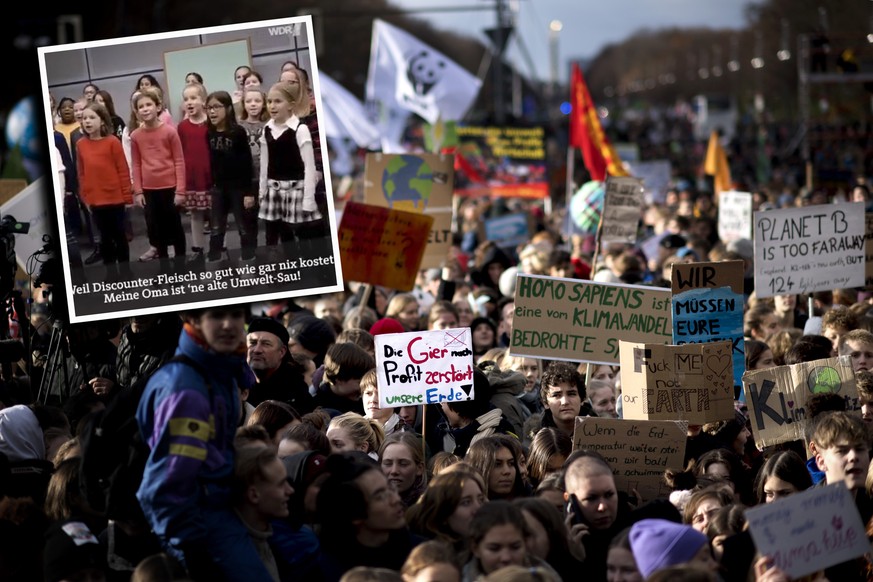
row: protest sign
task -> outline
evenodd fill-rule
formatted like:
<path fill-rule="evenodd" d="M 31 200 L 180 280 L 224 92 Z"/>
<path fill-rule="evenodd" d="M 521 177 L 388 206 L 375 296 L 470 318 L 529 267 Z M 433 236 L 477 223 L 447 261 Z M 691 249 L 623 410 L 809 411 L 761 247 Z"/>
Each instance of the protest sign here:
<path fill-rule="evenodd" d="M 469 327 L 443 330 L 389 334 L 380 334 L 375 337 L 375 343 L 379 406 L 385 408 L 467 400 L 474 398 L 472 336 Z"/>
<path fill-rule="evenodd" d="M 752 239 L 752 215 L 753 211 L 752 194 L 746 192 L 726 191 L 719 194 L 718 211 L 718 233 L 721 240 L 726 243 L 739 239 Z"/>
<path fill-rule="evenodd" d="M 386 154 L 378 153 L 367 153 L 365 165 L 364 202 L 371 205 L 391 208 L 397 210 L 422 213 L 434 217 L 420 269 L 440 267 L 451 247 L 452 235 L 454 168 L 454 156 L 447 154 Z"/>
<path fill-rule="evenodd" d="M 422 214 L 407 212 L 369 205 L 350 202 L 345 205 L 338 234 L 344 279 L 388 287 L 407 292 L 413 288 L 434 217 Z"/>
<path fill-rule="evenodd" d="M 510 247 L 515 247 L 528 241 L 530 237 L 532 216 L 526 213 L 514 213 L 488 219 L 483 222 L 484 240 L 492 241 L 498 246 L 503 248 Z"/>
<path fill-rule="evenodd" d="M 549 187 L 545 159 L 544 128 L 457 126 L 456 131 L 460 143 L 455 153 L 460 159 L 456 195 L 470 197 L 487 196 L 541 199 L 549 197 Z"/>
<path fill-rule="evenodd" d="M 670 187 L 670 183 L 672 176 L 672 168 L 669 160 L 632 161 L 625 160 L 630 171 L 633 176 L 642 180 L 644 191 L 644 201 L 648 204 L 664 204 L 666 200 L 666 194 Z"/>
<path fill-rule="evenodd" d="M 684 421 L 655 421 L 627 420 L 577 416 L 573 438 L 573 450 L 593 450 L 603 455 L 613 471 L 617 488 L 631 494 L 636 490 L 643 499 L 649 500 L 669 496 L 670 488 L 663 480 L 664 471 L 669 468 L 679 469 L 683 468 L 688 423 Z"/>
<path fill-rule="evenodd" d="M 652 343 L 669 343 L 672 339 L 669 290 L 642 286 L 595 283 L 588 281 L 523 274 L 518 274 L 514 302 L 513 325 L 509 350 L 511 355 L 613 365 L 619 362 L 619 340 L 640 340 Z"/>
<path fill-rule="evenodd" d="M 634 178 L 609 176 L 606 182 L 603 213 L 601 220 L 601 242 L 605 244 L 610 243 L 625 243 L 636 244 L 643 203 L 643 189 L 641 180 Z"/>
<path fill-rule="evenodd" d="M 867 213 L 865 216 L 865 286 L 869 287 L 873 285 L 873 213 Z"/>
<path fill-rule="evenodd" d="M 731 342 L 726 341 L 700 344 L 689 344 L 680 346 L 639 343 L 620 341 L 620 354 L 623 415 L 624 419 L 649 420 L 686 420 L 691 424 L 700 425 L 719 420 L 734 418 Z"/>
<path fill-rule="evenodd" d="M 797 364 L 752 371 L 747 371 L 743 378 L 743 386 L 756 445 L 759 449 L 786 442 L 808 438 L 807 431 L 812 427 L 806 407 L 810 396 L 821 393 L 835 393 L 844 398 L 849 411 L 860 410 L 860 405 L 850 356 L 842 356 Z"/>
<path fill-rule="evenodd" d="M 56 298 L 65 289 L 70 323 L 93 321 L 336 292 L 343 288 L 334 209 L 333 189 L 327 148 L 317 149 L 300 178 L 307 186 L 305 196 L 278 176 L 297 176 L 298 168 L 274 157 L 262 185 L 255 169 L 252 176 L 234 173 L 235 182 L 254 185 L 234 194 L 250 203 L 270 199 L 258 209 L 233 209 L 233 203 L 213 206 L 212 237 L 203 235 L 202 216 L 211 196 L 194 194 L 208 189 L 200 162 L 194 163 L 189 146 L 175 156 L 135 144 L 130 159 L 118 148 L 85 152 L 87 140 L 77 144 L 81 201 L 96 208 L 96 230 L 83 228 L 76 203 L 71 209 L 60 189 L 59 158 L 51 155 L 51 175 L 44 176 L 51 185 L 60 236 L 56 242 L 64 277 L 55 288 Z M 178 125 L 187 115 L 182 106 L 186 77 L 196 71 L 210 92 L 227 91 L 238 100 L 235 70 L 242 64 L 258 71 L 272 68 L 289 59 L 308 71 L 313 99 L 313 123 L 324 128 L 321 88 L 311 16 L 287 18 L 37 48 L 43 95 L 79 95 L 86 84 L 94 83 L 114 96 L 117 116 L 127 120 L 131 113 L 130 92 L 144 77 L 163 88 L 164 112 Z M 130 175 L 135 193 L 100 191 L 101 156 Z M 168 180 L 177 191 L 190 193 L 181 202 L 149 188 L 149 169 L 153 167 L 177 168 Z M 47 106 L 41 116 L 49 143 L 54 143 L 53 115 Z M 124 207 L 127 234 L 113 227 L 113 212 Z M 188 175 L 199 177 L 187 185 L 181 158 L 188 164 Z M 131 194 L 143 194 L 142 205 L 131 205 Z M 247 147 L 239 168 L 246 168 Z M 94 241 L 103 235 L 103 249 Z M 308 212 L 300 213 L 300 200 Z M 261 150 L 262 162 L 269 151 Z"/>
<path fill-rule="evenodd" d="M 745 368 L 744 331 L 743 327 L 744 305 L 743 285 L 744 261 L 723 261 L 699 263 L 675 263 L 672 267 L 672 303 L 673 343 L 677 345 L 726 340 L 732 342 L 733 375 L 735 392 L 740 392 L 742 385 L 742 378 Z"/>
<path fill-rule="evenodd" d="M 795 580 L 838 564 L 863 556 L 871 549 L 864 525 L 853 497 L 843 481 L 821 487 L 815 487 L 772 502 L 755 506 L 746 510 L 745 515 L 752 538 L 759 553 L 772 559 L 773 566 L 783 571 L 790 579 Z"/>
<path fill-rule="evenodd" d="M 795 294 L 863 286 L 865 278 L 865 215 L 863 202 L 835 205 L 814 205 L 805 207 L 758 212 L 754 213 L 755 281 L 755 294 L 760 298 L 786 294 Z"/>

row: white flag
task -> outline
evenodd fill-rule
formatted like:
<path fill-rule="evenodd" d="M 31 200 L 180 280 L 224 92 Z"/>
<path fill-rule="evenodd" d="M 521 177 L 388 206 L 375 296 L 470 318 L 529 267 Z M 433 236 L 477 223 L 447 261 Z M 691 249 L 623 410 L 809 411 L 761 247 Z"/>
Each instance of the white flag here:
<path fill-rule="evenodd" d="M 324 120 L 324 132 L 327 137 L 341 139 L 348 138 L 355 142 L 360 148 L 378 149 L 380 140 L 380 131 L 369 121 L 366 108 L 354 95 L 324 73 L 320 73 L 319 77 L 320 81 Z"/>
<path fill-rule="evenodd" d="M 434 123 L 440 118 L 447 121 L 462 119 L 474 101 L 482 84 L 479 79 L 445 56 L 406 32 L 378 19 L 374 19 L 369 74 L 367 85 L 367 100 L 375 106 L 380 121 L 392 119 L 392 110 L 400 109 L 416 113 L 430 123 Z M 394 112 L 393 117 L 395 121 L 398 115 Z"/>

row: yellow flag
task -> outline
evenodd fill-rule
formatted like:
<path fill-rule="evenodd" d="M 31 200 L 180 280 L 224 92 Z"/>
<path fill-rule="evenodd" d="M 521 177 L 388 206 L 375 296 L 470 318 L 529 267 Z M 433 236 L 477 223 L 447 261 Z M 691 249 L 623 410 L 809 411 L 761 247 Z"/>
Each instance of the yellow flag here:
<path fill-rule="evenodd" d="M 733 190 L 729 166 L 725 150 L 720 143 L 717 131 L 713 130 L 710 136 L 705 160 L 704 169 L 705 173 L 714 177 L 714 187 L 716 198 L 721 192 Z"/>

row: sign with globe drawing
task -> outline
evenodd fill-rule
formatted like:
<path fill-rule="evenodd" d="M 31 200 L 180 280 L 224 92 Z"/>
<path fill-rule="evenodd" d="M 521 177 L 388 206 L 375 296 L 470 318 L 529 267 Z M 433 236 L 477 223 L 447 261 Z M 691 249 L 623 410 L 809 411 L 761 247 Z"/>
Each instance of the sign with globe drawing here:
<path fill-rule="evenodd" d="M 439 267 L 446 258 L 451 246 L 453 210 L 454 156 L 447 154 L 395 154 L 369 153 L 366 158 L 365 173 L 364 202 L 371 205 L 386 207 L 397 210 L 422 213 L 434 218 L 421 266 L 422 269 Z"/>
<path fill-rule="evenodd" d="M 845 399 L 847 411 L 861 410 L 850 357 L 844 356 L 837 358 L 830 358 L 797 364 L 747 372 L 743 377 L 743 385 L 756 445 L 760 448 L 799 439 L 807 438 L 811 427 L 807 402 L 815 394 L 834 393 Z"/>

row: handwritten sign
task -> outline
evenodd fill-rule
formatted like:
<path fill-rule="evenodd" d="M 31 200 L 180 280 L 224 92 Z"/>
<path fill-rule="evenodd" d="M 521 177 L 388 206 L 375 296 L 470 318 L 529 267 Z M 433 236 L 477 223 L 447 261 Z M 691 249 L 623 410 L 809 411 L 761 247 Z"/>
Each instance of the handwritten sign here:
<path fill-rule="evenodd" d="M 467 400 L 474 398 L 473 380 L 472 337 L 469 327 L 445 330 L 376 335 L 375 341 L 379 406 L 385 408 Z"/>
<path fill-rule="evenodd" d="M 731 342 L 718 342 L 677 346 L 637 343 L 620 341 L 620 354 L 623 414 L 625 419 L 646 420 L 686 420 L 693 424 L 703 424 L 719 420 L 734 418 Z"/>
<path fill-rule="evenodd" d="M 752 194 L 747 192 L 726 191 L 719 194 L 718 211 L 718 230 L 719 238 L 725 243 L 740 239 L 752 239 L 752 226 L 753 204 Z"/>
<path fill-rule="evenodd" d="M 773 560 L 774 566 L 782 570 L 793 580 L 861 556 L 870 551 L 870 543 L 853 497 L 841 480 L 831 485 L 809 489 L 773 502 L 756 506 L 745 511 L 751 535 L 760 554 L 768 556 Z"/>
<path fill-rule="evenodd" d="M 338 234 L 344 279 L 389 287 L 403 291 L 412 290 L 433 221 L 432 216 L 395 210 L 351 202 L 345 205 Z"/>
<path fill-rule="evenodd" d="M 744 261 L 724 261 L 699 263 L 675 263 L 672 268 L 672 303 L 673 343 L 677 345 L 727 340 L 732 343 L 734 389 L 741 390 L 745 363 L 743 320 L 744 310 L 743 279 Z"/>
<path fill-rule="evenodd" d="M 759 298 L 785 294 L 794 294 L 863 286 L 865 278 L 865 215 L 863 202 L 835 205 L 813 205 L 807 207 L 756 212 L 754 216 L 755 270 L 755 293 Z"/>
<path fill-rule="evenodd" d="M 601 242 L 606 243 L 636 243 L 643 204 L 643 191 L 642 181 L 636 178 L 610 176 L 606 182 L 604 205 L 602 219 Z"/>
<path fill-rule="evenodd" d="M 596 283 L 571 279 L 519 274 L 517 278 L 510 349 L 510 355 L 615 365 L 619 360 L 619 340 L 639 340 L 651 343 L 669 343 L 672 339 L 672 326 L 670 318 L 670 290 L 651 287 Z"/>
<path fill-rule="evenodd" d="M 811 422 L 808 417 L 807 404 L 810 397 L 819 393 L 835 393 L 845 398 L 847 410 L 852 411 L 861 409 L 849 355 L 837 358 L 829 358 L 787 366 L 782 366 L 747 372 L 743 377 L 743 386 L 756 445 L 760 448 L 786 442 L 808 438 L 807 431 L 811 429 Z"/>
<path fill-rule="evenodd" d="M 573 438 L 573 450 L 595 450 L 603 455 L 613 470 L 616 487 L 631 494 L 636 490 L 644 500 L 669 496 L 670 488 L 663 480 L 664 471 L 668 468 L 683 468 L 688 423 L 683 421 L 655 421 L 625 420 L 590 417 L 577 417 Z"/>
<path fill-rule="evenodd" d="M 867 213 L 865 216 L 865 286 L 869 287 L 873 285 L 873 213 Z"/>
<path fill-rule="evenodd" d="M 440 267 L 451 247 L 452 237 L 454 167 L 454 156 L 450 154 L 385 154 L 378 152 L 367 154 L 365 162 L 364 201 L 367 204 L 411 212 L 423 213 L 434 218 L 420 268 Z"/>

